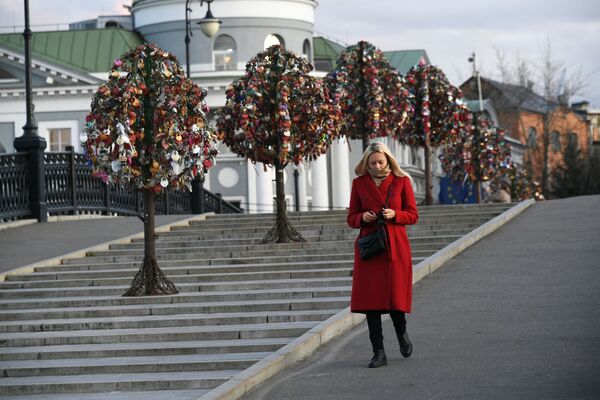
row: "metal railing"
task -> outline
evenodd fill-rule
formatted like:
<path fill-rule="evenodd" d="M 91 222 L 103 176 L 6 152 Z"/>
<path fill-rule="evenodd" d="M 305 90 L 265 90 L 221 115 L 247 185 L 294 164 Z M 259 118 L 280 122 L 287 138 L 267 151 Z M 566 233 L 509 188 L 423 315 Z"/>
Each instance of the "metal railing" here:
<path fill-rule="evenodd" d="M 44 157 L 46 200 L 49 215 L 63 215 L 93 213 L 127 215 L 141 215 L 143 208 L 142 196 L 139 191 L 127 186 L 113 185 L 106 185 L 98 178 L 92 176 L 92 167 L 87 164 L 83 154 L 75 153 L 72 148 L 65 152 L 45 152 Z M 13 153 L 11 154 L 0 154 L 0 221 L 27 218 L 30 214 L 28 187 L 27 153 Z M 194 182 L 192 192 L 172 190 L 167 190 L 156 198 L 156 214 L 199 214 L 207 212 L 224 213 L 242 213 L 241 209 L 226 201 L 219 195 L 204 189 L 200 182 Z"/>

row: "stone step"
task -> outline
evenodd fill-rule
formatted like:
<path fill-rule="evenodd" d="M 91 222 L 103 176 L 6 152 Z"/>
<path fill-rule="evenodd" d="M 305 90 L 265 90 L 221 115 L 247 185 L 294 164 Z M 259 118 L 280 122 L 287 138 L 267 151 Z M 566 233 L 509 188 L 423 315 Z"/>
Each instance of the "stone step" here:
<path fill-rule="evenodd" d="M 6 361 L 29 360 L 57 360 L 67 358 L 133 357 L 153 356 L 153 357 L 208 354 L 208 355 L 247 352 L 273 352 L 290 342 L 292 338 L 284 337 L 282 338 L 267 338 L 215 340 L 174 341 L 127 343 L 112 343 L 98 344 L 15 347 L 0 347 L 0 361 Z"/>
<path fill-rule="evenodd" d="M 354 243 L 354 239 L 331 241 L 323 241 L 309 240 L 306 238 L 308 242 L 299 242 L 268 244 L 254 243 L 244 242 L 236 240 L 236 243 L 229 243 L 229 241 L 208 240 L 200 241 L 156 241 L 157 252 L 163 249 L 169 249 L 208 248 L 220 248 L 226 251 L 236 250 L 275 249 L 295 249 L 317 247 L 326 248 L 335 247 L 349 242 Z M 442 236 L 434 236 L 419 238 L 411 244 L 411 248 L 419 248 L 419 246 L 427 246 L 440 243 L 444 244 L 448 244 L 461 237 L 458 235 L 444 237 Z M 143 240 L 139 240 L 131 243 L 123 243 L 111 244 L 108 251 L 117 250 L 129 250 L 138 249 L 143 250 L 144 246 Z M 354 236 L 358 236 L 358 231 L 356 231 Z"/>
<path fill-rule="evenodd" d="M 204 314 L 183 314 L 160 316 L 151 315 L 104 318 L 79 318 L 34 320 L 0 321 L 0 333 L 31 332 L 43 332 L 77 330 L 125 329 L 141 329 L 155 327 L 169 327 L 215 325 L 238 324 L 250 324 L 280 322 L 293 322 L 322 321 L 339 311 L 335 309 L 323 310 L 275 311 L 236 313 Z"/>
<path fill-rule="evenodd" d="M 223 259 L 233 260 L 240 259 L 242 260 L 271 259 L 279 257 L 301 257 L 302 259 L 320 257 L 324 255 L 331 260 L 333 255 L 353 258 L 354 247 L 354 243 L 349 241 L 346 245 L 331 249 L 322 249 L 316 248 L 308 249 L 278 250 L 234 251 L 230 252 L 205 250 L 203 251 L 192 251 L 157 252 L 156 258 L 160 265 L 164 261 L 191 260 L 197 260 L 210 259 L 211 261 Z M 95 252 L 89 252 L 85 258 L 71 258 L 62 260 L 63 265 L 76 264 L 80 265 L 85 264 L 117 263 L 136 262 L 141 263 L 144 258 L 143 251 L 132 254 L 113 253 L 103 254 L 98 254 Z M 416 257 L 426 257 L 435 252 L 435 249 L 421 250 L 414 249 L 411 254 Z"/>
<path fill-rule="evenodd" d="M 111 374 L 146 373 L 181 372 L 225 370 L 243 370 L 267 356 L 269 352 L 258 352 L 256 353 L 241 353 L 221 354 L 162 356 L 159 361 L 155 356 L 135 357 L 122 357 L 84 358 L 49 360 L 8 361 L 2 363 L 1 370 L 5 378 L 25 377 L 30 376 Z"/>
<path fill-rule="evenodd" d="M 249 290 L 292 288 L 336 286 L 351 286 L 351 277 L 342 277 L 313 278 L 303 279 L 274 279 L 247 281 L 229 282 L 225 281 L 209 283 L 177 283 L 177 288 L 180 293 Z M 14 285 L 20 285 L 12 287 L 4 286 L 0 290 L 0 299 L 22 299 L 83 296 L 120 296 L 129 288 L 130 282 L 124 285 L 80 287 L 58 287 L 22 288 L 19 282 L 10 282 Z"/>
<path fill-rule="evenodd" d="M 228 239 L 244 239 L 249 240 L 253 243 L 261 243 L 264 234 L 246 233 L 239 233 L 232 231 L 226 234 L 218 235 L 207 235 L 202 233 L 202 231 L 169 231 L 158 235 L 157 242 L 172 240 L 203 240 L 201 241 L 217 240 L 221 242 Z M 422 229 L 415 227 L 407 227 L 409 234 L 409 238 L 414 237 L 432 236 L 461 235 L 461 236 L 470 231 L 478 225 L 472 227 L 459 225 L 451 228 L 447 226 L 435 227 L 435 229 L 426 228 Z M 302 231 L 301 234 L 307 241 L 312 237 L 318 236 L 322 241 L 329 241 L 355 239 L 358 234 L 358 230 L 347 228 L 344 229 L 321 231 Z M 135 242 L 143 242 L 142 238 L 132 240 Z"/>
<path fill-rule="evenodd" d="M 234 230 L 244 232 L 248 231 L 261 232 L 270 227 L 267 221 L 245 221 L 192 221 L 187 225 L 173 226 L 170 231 L 187 230 L 204 230 L 217 233 L 222 233 Z M 467 223 L 475 223 L 489 220 L 499 213 L 470 213 L 472 214 L 443 215 L 432 217 L 427 216 L 419 219 L 418 225 L 422 226 L 450 224 Z M 346 219 L 337 219 L 319 220 L 310 221 L 302 220 L 291 224 L 298 230 L 313 230 L 317 229 L 321 230 L 339 228 L 349 228 Z"/>
<path fill-rule="evenodd" d="M 264 270 L 294 269 L 317 268 L 319 264 L 326 266 L 344 264 L 352 266 L 353 259 L 351 260 L 309 261 L 299 262 L 249 263 L 246 264 L 214 265 L 207 264 L 176 266 L 172 266 L 161 264 L 160 266 L 163 271 L 172 271 L 172 273 L 192 274 L 199 273 L 218 273 L 241 272 L 253 270 L 259 271 Z M 129 276 L 131 271 L 136 271 L 140 268 L 140 263 L 108 263 L 99 265 L 84 264 L 80 266 L 75 264 L 63 265 L 64 264 L 56 265 L 37 267 L 34 273 L 46 273 L 50 274 L 59 273 L 85 273 L 89 271 L 110 271 L 117 273 L 116 271 L 127 271 L 120 276 Z M 10 279 L 17 279 L 18 275 L 13 275 Z M 287 266 L 297 266 L 293 268 L 287 268 Z M 56 279 L 51 277 L 50 280 Z"/>
<path fill-rule="evenodd" d="M 494 209 L 499 210 L 504 210 L 512 207 L 519 203 L 512 203 L 492 204 L 488 203 L 486 204 L 468 204 L 446 205 L 440 205 L 424 206 L 420 205 L 417 207 L 419 214 L 423 214 L 431 212 L 446 212 L 450 211 L 455 212 L 467 212 L 477 210 L 490 210 Z M 242 220 L 246 218 L 254 218 L 258 215 L 263 218 L 269 218 L 273 219 L 276 215 L 273 213 L 263 213 L 259 214 L 227 214 L 211 215 L 207 216 L 207 220 L 211 220 L 215 219 L 224 220 L 238 219 Z M 287 215 L 292 218 L 296 216 L 315 216 L 332 215 L 347 216 L 347 209 L 336 209 L 338 210 L 315 211 L 293 212 L 288 212 Z"/>
<path fill-rule="evenodd" d="M 189 230 L 174 230 L 160 233 L 158 238 L 193 236 L 202 239 L 207 239 L 211 240 L 218 239 L 247 238 L 263 239 L 269 229 L 261 228 L 248 228 L 250 229 L 235 230 L 223 229 L 222 232 L 215 232 L 208 230 L 201 229 Z M 316 236 L 327 235 L 327 237 L 336 237 L 350 233 L 356 235 L 358 231 L 346 226 L 340 226 L 338 227 L 328 227 L 324 229 L 297 229 L 302 236 Z M 479 226 L 479 223 L 471 223 L 469 224 L 428 225 L 415 225 L 407 227 L 413 232 L 429 232 L 462 230 Z"/>
<path fill-rule="evenodd" d="M 4 333 L 0 334 L 0 347 L 38 346 L 57 345 L 84 344 L 144 342 L 234 339 L 244 339 L 274 337 L 298 337 L 319 323 L 314 321 L 305 321 L 303 322 L 295 322 L 247 324 L 212 326 L 158 327 L 159 328 L 91 330 L 48 332 L 30 332 Z"/>
<path fill-rule="evenodd" d="M 4 378 L 0 380 L 0 392 L 1 396 L 10 395 L 21 395 L 76 392 L 83 393 L 122 391 L 179 389 L 211 389 L 225 382 L 242 370 L 222 370 L 218 371 L 148 373 L 130 374 L 107 374 L 89 375 L 22 377 L 16 378 Z"/>
<path fill-rule="evenodd" d="M 195 283 L 222 282 L 226 281 L 235 282 L 250 280 L 281 279 L 289 279 L 324 278 L 351 276 L 352 272 L 352 268 L 323 268 L 319 269 L 270 270 L 259 271 L 222 273 L 212 273 L 188 275 L 166 275 L 174 284 L 185 283 Z M 66 279 L 59 281 L 52 280 L 46 281 L 8 282 L 4 282 L 2 287 L 6 289 L 10 288 L 14 289 L 23 288 L 27 289 L 36 288 L 49 288 L 70 287 L 93 286 L 104 286 L 127 285 L 131 284 L 134 274 L 132 274 L 128 277 L 83 279 Z M 345 262 L 352 264 L 351 259 Z"/>
<path fill-rule="evenodd" d="M 317 269 L 328 268 L 352 268 L 354 260 L 334 260 L 325 262 L 279 263 L 265 263 L 220 265 L 207 265 L 175 267 L 161 266 L 161 270 L 168 276 L 173 275 L 186 275 L 226 273 L 261 271 L 275 271 Z M 79 270 L 73 270 L 73 265 L 64 265 L 41 267 L 34 273 L 25 275 L 8 275 L 5 282 L 0 283 L 8 285 L 16 284 L 15 288 L 20 288 L 19 282 L 23 282 L 40 280 L 49 281 L 76 279 L 90 279 L 112 277 L 133 277 L 138 270 L 139 264 L 134 263 L 135 268 L 125 268 L 119 264 L 103 264 L 104 268 L 83 268 Z"/>
<path fill-rule="evenodd" d="M 0 310 L 0 321 L 10 321 L 42 319 L 89 318 L 106 318 L 124 316 L 159 315 L 214 313 L 251 312 L 266 311 L 307 310 L 342 309 L 348 306 L 349 297 L 322 297 L 318 298 L 301 298 L 243 301 L 232 301 L 195 303 L 154 304 L 149 300 L 145 300 L 150 304 L 132 304 L 116 306 L 98 306 L 92 305 L 81 307 L 42 308 L 30 309 L 6 309 Z"/>
<path fill-rule="evenodd" d="M 354 251 L 354 241 L 349 240 L 347 241 L 337 241 L 335 245 L 320 246 L 316 243 L 304 247 L 273 249 L 262 249 L 256 245 L 249 249 L 231 246 L 227 248 L 223 247 L 219 248 L 203 246 L 193 247 L 181 247 L 161 248 L 157 249 L 157 255 L 163 257 L 175 254 L 197 254 L 218 256 L 218 255 L 236 258 L 241 256 L 274 255 L 285 253 L 290 254 L 313 254 L 326 252 L 329 253 Z M 141 247 L 139 248 L 100 250 L 87 252 L 87 257 L 109 257 L 132 256 L 143 256 L 145 250 Z M 435 252 L 449 243 L 440 243 L 436 244 L 426 243 L 411 245 L 412 252 Z"/>
<path fill-rule="evenodd" d="M 439 211 L 435 212 L 431 211 L 419 214 L 419 223 L 433 223 L 451 220 L 460 220 L 472 218 L 489 218 L 503 212 L 499 210 L 479 210 L 479 211 L 456 213 Z M 193 226 L 216 227 L 238 227 L 255 225 L 270 226 L 275 222 L 274 218 L 263 218 L 257 217 L 255 218 L 245 218 L 234 220 L 214 219 L 198 220 L 190 221 L 189 225 Z M 326 216 L 303 218 L 288 218 L 290 222 L 293 226 L 302 225 L 324 224 L 325 225 L 330 224 L 347 223 L 347 214 L 339 216 Z"/>
<path fill-rule="evenodd" d="M 228 291 L 199 292 L 181 293 L 169 296 L 147 296 L 137 297 L 95 296 L 44 298 L 22 299 L 4 299 L 0 305 L 0 310 L 29 309 L 42 308 L 78 307 L 117 306 L 147 304 L 167 304 L 225 302 L 242 301 L 248 302 L 268 300 L 310 298 L 345 296 L 349 295 L 350 287 L 346 286 L 338 287 L 307 287 L 275 289 Z M 351 271 L 335 270 L 349 276 Z"/>
<path fill-rule="evenodd" d="M 353 252 L 330 254 L 325 253 L 305 255 L 278 255 L 271 257 L 264 257 L 210 258 L 203 257 L 194 259 L 173 260 L 163 259 L 159 259 L 159 265 L 162 269 L 164 267 L 187 266 L 218 265 L 235 265 L 246 264 L 269 263 L 294 263 L 301 264 L 305 262 L 312 262 L 336 260 L 351 260 L 355 257 Z M 86 258 L 81 258 L 63 263 L 60 267 L 76 270 L 86 269 L 86 266 L 90 266 L 89 269 L 103 269 L 108 265 L 116 265 L 123 268 L 136 268 L 141 266 L 141 260 L 137 260 L 114 262 L 95 262 Z"/>
<path fill-rule="evenodd" d="M 156 241 L 156 248 L 178 246 L 184 247 L 189 246 L 197 246 L 199 242 L 203 246 L 217 247 L 221 246 L 227 248 L 233 246 L 252 246 L 261 247 L 259 246 L 275 247 L 298 246 L 304 244 L 354 241 L 358 235 L 358 229 L 347 233 L 341 237 L 337 235 L 303 236 L 307 242 L 296 242 L 276 244 L 262 244 L 262 238 L 245 238 L 212 240 L 210 239 L 201 239 L 191 234 L 185 241 L 177 237 L 168 237 L 164 238 L 159 236 Z M 455 241 L 463 235 L 441 235 L 436 233 L 436 235 L 413 237 L 411 243 L 429 242 L 433 243 L 446 240 Z M 111 245 L 111 248 L 120 249 L 118 248 L 138 247 L 143 248 L 144 242 L 143 238 L 132 239 L 131 243 L 115 244 Z"/>

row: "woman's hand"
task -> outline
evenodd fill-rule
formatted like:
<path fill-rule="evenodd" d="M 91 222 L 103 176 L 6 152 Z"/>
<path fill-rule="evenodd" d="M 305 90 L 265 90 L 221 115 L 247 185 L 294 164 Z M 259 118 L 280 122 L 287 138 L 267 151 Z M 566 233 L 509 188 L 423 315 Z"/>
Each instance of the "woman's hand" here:
<path fill-rule="evenodd" d="M 391 209 L 383 209 L 382 212 L 383 216 L 385 220 L 390 220 L 394 218 L 395 218 L 396 215 L 395 210 Z"/>
<path fill-rule="evenodd" d="M 367 211 L 362 214 L 362 220 L 367 223 L 369 223 L 374 221 L 377 219 L 377 215 L 373 212 L 371 211 Z"/>

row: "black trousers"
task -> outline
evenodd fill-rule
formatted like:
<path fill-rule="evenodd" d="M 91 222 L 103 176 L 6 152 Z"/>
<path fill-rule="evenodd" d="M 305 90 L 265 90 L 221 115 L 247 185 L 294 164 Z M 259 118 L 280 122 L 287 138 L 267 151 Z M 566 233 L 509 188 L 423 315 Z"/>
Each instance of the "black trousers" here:
<path fill-rule="evenodd" d="M 369 332 L 369 337 L 374 351 L 384 349 L 383 342 L 383 337 L 382 322 L 381 318 L 382 312 L 378 311 L 367 311 L 366 316 Z M 406 332 L 406 322 L 405 313 L 401 311 L 390 311 L 389 313 L 395 329 L 396 335 L 399 336 Z"/>

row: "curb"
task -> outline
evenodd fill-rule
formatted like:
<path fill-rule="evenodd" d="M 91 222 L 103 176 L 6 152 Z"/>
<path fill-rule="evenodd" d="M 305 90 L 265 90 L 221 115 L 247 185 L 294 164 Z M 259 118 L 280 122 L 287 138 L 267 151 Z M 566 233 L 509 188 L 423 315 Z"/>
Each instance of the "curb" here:
<path fill-rule="evenodd" d="M 37 268 L 60 265 L 62 260 L 68 258 L 74 258 L 85 257 L 86 253 L 90 251 L 96 251 L 109 250 L 110 245 L 128 243 L 134 239 L 143 238 L 144 234 L 143 231 L 118 239 L 109 241 L 86 248 L 78 250 L 31 264 L 0 273 L 0 282 L 5 281 L 7 275 L 18 275 L 35 272 Z M 205 220 L 208 215 L 214 215 L 214 212 L 212 212 L 185 218 L 181 220 L 162 225 L 154 229 L 156 233 L 168 232 L 171 227 L 188 225 L 192 221 Z M 33 223 L 38 221 L 32 220 Z"/>
<path fill-rule="evenodd" d="M 64 215 L 48 216 L 47 223 L 68 221 L 83 220 L 96 219 L 117 218 L 117 215 L 84 214 L 77 215 Z M 6 222 L 0 222 L 0 231 L 3 230 L 10 229 L 37 223 L 37 219 L 23 219 L 19 220 Z"/>
<path fill-rule="evenodd" d="M 342 334 L 359 324 L 366 318 L 363 314 L 352 314 L 349 307 L 322 322 L 304 334 L 272 354 L 263 359 L 202 396 L 197 400 L 236 400 L 240 398 L 256 386 L 265 381 L 287 367 L 309 356 L 322 345 Z M 521 202 L 485 223 L 463 237 L 445 247 L 433 255 L 422 261 L 413 268 L 413 285 L 436 270 L 448 261 L 469 247 L 493 232 L 534 204 L 535 200 L 529 199 Z"/>

